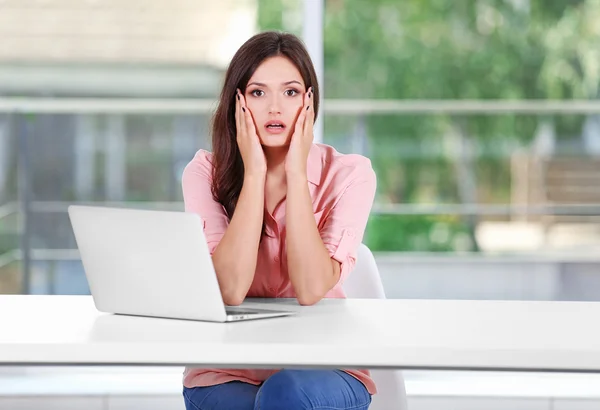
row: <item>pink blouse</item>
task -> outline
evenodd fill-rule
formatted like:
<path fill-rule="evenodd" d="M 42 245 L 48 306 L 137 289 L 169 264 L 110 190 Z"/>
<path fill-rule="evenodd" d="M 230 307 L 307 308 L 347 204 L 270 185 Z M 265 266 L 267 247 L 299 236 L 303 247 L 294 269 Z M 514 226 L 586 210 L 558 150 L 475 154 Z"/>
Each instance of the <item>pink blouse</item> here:
<path fill-rule="evenodd" d="M 321 238 L 331 257 L 341 264 L 340 280 L 324 297 L 329 298 L 346 298 L 342 286 L 344 280 L 354 267 L 357 249 L 362 240 L 376 191 L 376 177 L 368 158 L 354 154 L 340 154 L 333 147 L 322 144 L 312 144 L 307 163 L 307 177 L 313 205 L 313 210 Z M 248 293 L 247 297 L 292 298 L 296 296 L 288 275 L 285 239 L 285 198 L 272 215 L 264 209 L 265 234 L 260 243 L 254 279 Z M 204 150 L 199 150 L 183 172 L 182 186 L 186 212 L 195 212 L 202 218 L 209 249 L 212 254 L 226 231 L 229 221 L 223 206 L 214 200 L 211 192 L 212 174 L 212 154 Z M 279 370 L 249 369 L 223 369 L 185 368 L 183 385 L 187 387 L 206 386 L 237 380 L 258 385 Z M 371 394 L 376 394 L 376 388 L 368 370 L 344 370 L 363 383 Z"/>

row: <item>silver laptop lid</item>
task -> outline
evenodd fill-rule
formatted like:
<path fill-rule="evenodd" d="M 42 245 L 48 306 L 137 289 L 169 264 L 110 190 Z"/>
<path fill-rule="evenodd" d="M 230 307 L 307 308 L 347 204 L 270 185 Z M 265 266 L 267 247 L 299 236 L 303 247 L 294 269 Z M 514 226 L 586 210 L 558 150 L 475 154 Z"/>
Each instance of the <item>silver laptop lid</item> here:
<path fill-rule="evenodd" d="M 149 316 L 218 321 L 226 321 L 226 313 L 203 230 L 202 218 L 193 213 L 71 205 L 68 210 L 87 279 L 97 309 L 104 312 Z"/>

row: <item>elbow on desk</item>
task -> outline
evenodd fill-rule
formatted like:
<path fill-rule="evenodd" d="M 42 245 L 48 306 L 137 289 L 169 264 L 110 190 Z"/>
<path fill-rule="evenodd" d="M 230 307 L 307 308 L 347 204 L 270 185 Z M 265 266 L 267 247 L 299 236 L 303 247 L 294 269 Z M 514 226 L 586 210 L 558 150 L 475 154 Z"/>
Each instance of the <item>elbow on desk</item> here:
<path fill-rule="evenodd" d="M 305 306 L 311 306 L 319 302 L 322 298 L 323 297 L 316 294 L 303 293 L 297 295 L 297 300 L 300 305 Z"/>
<path fill-rule="evenodd" d="M 222 298 L 224 303 L 229 306 L 238 306 L 242 304 L 246 296 L 246 294 L 245 293 L 232 291 L 233 292 L 223 292 L 222 290 Z"/>
<path fill-rule="evenodd" d="M 238 306 L 242 304 L 246 296 L 240 293 L 236 293 L 238 294 L 222 294 L 223 300 L 224 303 L 229 306 Z"/>
<path fill-rule="evenodd" d="M 304 286 L 295 286 L 295 290 L 296 298 L 299 304 L 303 306 L 310 306 L 316 304 L 322 300 L 330 289 L 326 283 L 322 283 L 320 284 L 304 284 Z"/>
<path fill-rule="evenodd" d="M 235 277 L 224 277 L 220 276 L 217 270 L 217 277 L 222 298 L 224 303 L 229 306 L 239 306 L 245 299 L 247 295 L 249 284 L 247 286 L 241 281 Z"/>

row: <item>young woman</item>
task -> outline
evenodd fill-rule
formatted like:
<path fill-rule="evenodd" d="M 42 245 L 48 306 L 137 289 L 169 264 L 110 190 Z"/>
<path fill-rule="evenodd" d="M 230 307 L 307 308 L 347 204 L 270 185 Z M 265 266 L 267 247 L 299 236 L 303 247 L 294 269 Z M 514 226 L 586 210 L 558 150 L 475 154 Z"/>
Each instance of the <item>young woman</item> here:
<path fill-rule="evenodd" d="M 327 145 L 313 143 L 313 125 L 319 108 L 319 89 L 312 61 L 302 42 L 291 34 L 264 32 L 251 38 L 237 51 L 228 68 L 212 126 L 212 153 L 199 150 L 183 172 L 183 191 L 186 211 L 201 215 L 224 303 L 237 306 L 247 297 L 295 297 L 301 305 L 312 305 L 324 298 L 344 298 L 342 283 L 354 266 L 357 249 L 361 242 L 375 194 L 376 178 L 368 159 L 358 155 L 343 155 Z M 376 388 L 367 370 L 264 370 L 187 368 L 184 374 L 184 399 L 188 410 L 317 409 L 367 409 Z"/>

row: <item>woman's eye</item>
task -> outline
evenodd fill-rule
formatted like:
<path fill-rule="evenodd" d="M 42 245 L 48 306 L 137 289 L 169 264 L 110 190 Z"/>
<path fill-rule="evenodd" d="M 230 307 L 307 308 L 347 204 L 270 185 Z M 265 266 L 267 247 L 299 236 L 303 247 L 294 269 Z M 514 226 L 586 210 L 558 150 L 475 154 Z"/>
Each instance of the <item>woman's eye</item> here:
<path fill-rule="evenodd" d="M 255 90 L 251 92 L 251 96 L 252 95 L 256 97 L 259 97 L 265 94 L 264 93 L 262 90 Z"/>
<path fill-rule="evenodd" d="M 298 92 L 296 90 L 290 89 L 291 90 L 286 90 L 286 92 L 285 92 L 287 96 L 293 96 L 297 94 Z"/>

